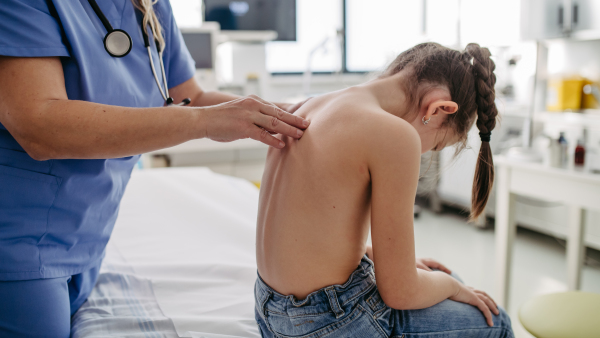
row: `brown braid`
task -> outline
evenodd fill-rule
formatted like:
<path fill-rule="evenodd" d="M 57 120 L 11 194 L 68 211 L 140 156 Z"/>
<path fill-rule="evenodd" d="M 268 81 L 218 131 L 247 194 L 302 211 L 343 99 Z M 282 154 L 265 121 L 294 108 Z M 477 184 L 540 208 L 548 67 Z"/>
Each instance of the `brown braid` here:
<path fill-rule="evenodd" d="M 482 48 L 476 44 L 468 44 L 464 52 L 473 57 L 473 75 L 475 79 L 475 87 L 477 94 L 476 98 L 477 108 L 477 120 L 476 124 L 480 132 L 480 136 L 482 141 L 476 166 L 472 192 L 471 220 L 475 219 L 483 213 L 489 197 L 494 181 L 494 170 L 492 153 L 489 143 L 491 132 L 495 128 L 498 113 L 495 101 L 495 92 L 494 87 L 496 80 L 494 72 L 495 64 L 490 58 L 491 54 L 487 48 Z"/>
<path fill-rule="evenodd" d="M 486 133 L 491 132 L 494 128 L 496 123 L 497 109 L 495 103 L 495 93 L 494 86 L 497 78 L 493 72 L 495 68 L 495 64 L 490 58 L 491 54 L 487 48 L 482 48 L 477 44 L 472 43 L 466 46 L 465 53 L 473 58 L 473 75 L 475 79 L 475 87 L 477 94 L 476 101 L 478 108 L 478 113 L 477 126 L 481 133 Z"/>

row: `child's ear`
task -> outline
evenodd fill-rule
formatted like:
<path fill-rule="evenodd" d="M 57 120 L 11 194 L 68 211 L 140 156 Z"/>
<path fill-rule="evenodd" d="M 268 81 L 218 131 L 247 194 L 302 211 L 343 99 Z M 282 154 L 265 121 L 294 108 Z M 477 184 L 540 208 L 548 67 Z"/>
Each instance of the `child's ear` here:
<path fill-rule="evenodd" d="M 452 101 L 437 100 L 431 103 L 428 108 L 425 117 L 426 120 L 438 114 L 438 110 L 446 114 L 452 114 L 457 112 L 458 108 L 458 104 Z"/>

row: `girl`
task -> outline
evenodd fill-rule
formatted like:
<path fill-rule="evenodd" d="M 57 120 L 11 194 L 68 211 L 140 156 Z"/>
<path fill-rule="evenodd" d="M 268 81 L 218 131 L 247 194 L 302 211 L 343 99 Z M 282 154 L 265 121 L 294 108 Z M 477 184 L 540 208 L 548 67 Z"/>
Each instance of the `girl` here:
<path fill-rule="evenodd" d="M 489 141 L 496 120 L 494 64 L 487 49 L 471 43 L 463 53 L 432 43 L 424 43 L 400 54 L 379 78 L 368 83 L 312 99 L 298 110 L 298 115 L 312 122 L 300 141 L 281 135 L 286 145 L 282 150 L 269 149 L 260 198 L 257 233 L 257 259 L 259 276 L 255 285 L 256 319 L 263 337 L 513 337 L 509 316 L 484 292 L 470 288 L 451 276 L 444 266 L 434 261 L 415 259 L 413 227 L 413 207 L 419 172 L 420 154 L 430 150 L 438 150 L 454 144 L 464 145 L 468 131 L 476 121 L 482 142 L 473 187 L 472 218 L 479 216 L 484 210 L 492 185 L 494 173 Z M 372 235 L 373 250 L 365 246 L 370 227 Z"/>

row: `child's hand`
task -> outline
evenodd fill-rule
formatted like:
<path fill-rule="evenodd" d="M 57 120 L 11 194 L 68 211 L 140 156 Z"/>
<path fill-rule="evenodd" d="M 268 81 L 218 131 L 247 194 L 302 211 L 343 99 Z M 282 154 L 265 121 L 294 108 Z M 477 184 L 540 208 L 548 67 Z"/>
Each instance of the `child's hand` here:
<path fill-rule="evenodd" d="M 416 260 L 416 264 L 417 268 L 428 271 L 432 271 L 432 269 L 436 269 L 451 275 L 451 270 L 450 270 L 442 264 L 432 259 L 428 258 L 417 258 Z"/>
<path fill-rule="evenodd" d="M 495 315 L 499 315 L 499 311 L 496 304 L 491 297 L 484 292 L 470 287 L 466 286 L 459 282 L 457 282 L 459 289 L 456 295 L 449 298 L 451 300 L 469 304 L 478 308 L 483 314 L 486 319 L 487 323 L 490 327 L 493 326 L 492 311 Z"/>

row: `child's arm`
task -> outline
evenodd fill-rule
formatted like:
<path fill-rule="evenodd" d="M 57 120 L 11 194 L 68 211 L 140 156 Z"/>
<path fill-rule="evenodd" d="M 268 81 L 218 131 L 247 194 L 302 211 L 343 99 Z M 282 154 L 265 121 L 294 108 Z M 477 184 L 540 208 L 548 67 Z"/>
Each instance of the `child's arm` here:
<path fill-rule="evenodd" d="M 430 271 L 433 269 L 439 270 L 448 274 L 451 274 L 451 270 L 446 267 L 442 264 L 432 259 L 428 258 L 416 258 L 416 267 L 423 270 Z M 365 253 L 369 259 L 373 260 L 373 249 L 371 245 L 366 245 L 366 251 Z"/>
<path fill-rule="evenodd" d="M 378 133 L 369 133 L 366 144 L 371 150 L 368 156 L 368 163 L 372 181 L 371 230 L 376 277 L 379 291 L 385 303 L 392 308 L 401 309 L 417 309 L 429 307 L 449 298 L 477 306 L 485 315 L 490 325 L 492 324 L 490 308 L 497 309 L 489 297 L 480 297 L 471 290 L 444 272 L 431 272 L 416 268 L 413 223 L 413 208 L 419 173 L 421 147 L 419 137 L 413 127 L 403 120 L 397 119 L 380 126 Z"/>

